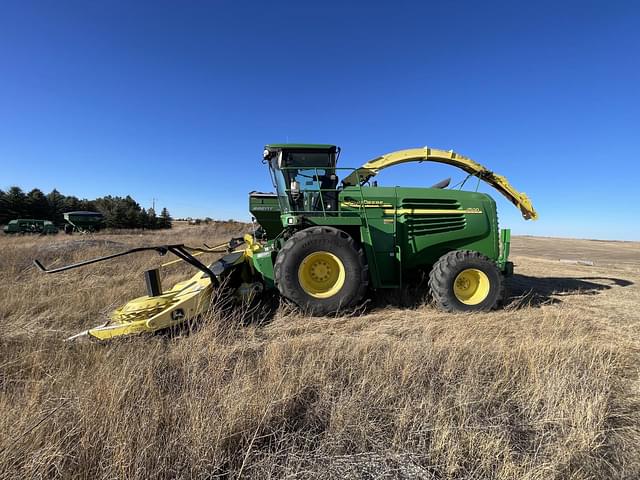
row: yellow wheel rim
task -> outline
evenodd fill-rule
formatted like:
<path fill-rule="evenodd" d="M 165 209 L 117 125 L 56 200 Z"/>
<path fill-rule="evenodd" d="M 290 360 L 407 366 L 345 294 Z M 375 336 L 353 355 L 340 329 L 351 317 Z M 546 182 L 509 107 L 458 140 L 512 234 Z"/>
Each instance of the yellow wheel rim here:
<path fill-rule="evenodd" d="M 346 276 L 344 266 L 341 260 L 333 254 L 325 251 L 319 251 L 309 254 L 301 263 L 298 270 L 298 279 L 301 286 L 306 293 L 315 298 L 328 298 L 338 293 L 344 285 Z"/>
<path fill-rule="evenodd" d="M 480 270 L 471 268 L 462 271 L 458 274 L 454 282 L 454 293 L 457 299 L 464 304 L 469 305 L 476 305 L 482 303 L 488 296 L 490 289 L 490 282 L 488 276 Z"/>

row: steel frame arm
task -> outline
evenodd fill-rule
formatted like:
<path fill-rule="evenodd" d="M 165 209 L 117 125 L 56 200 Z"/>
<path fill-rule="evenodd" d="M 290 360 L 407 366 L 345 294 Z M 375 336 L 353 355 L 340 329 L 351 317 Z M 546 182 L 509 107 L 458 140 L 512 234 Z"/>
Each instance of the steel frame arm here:
<path fill-rule="evenodd" d="M 520 210 L 525 219 L 537 219 L 538 215 L 526 194 L 517 191 L 504 176 L 495 173 L 469 158 L 450 151 L 426 147 L 422 148 L 401 150 L 383 155 L 366 163 L 343 179 L 343 185 L 347 186 L 354 185 L 361 185 L 377 174 L 383 169 L 396 165 L 409 162 L 418 162 L 429 161 L 451 165 L 479 178 L 496 189 Z"/>
<path fill-rule="evenodd" d="M 138 247 L 113 254 L 95 258 L 72 264 L 52 269 L 47 268 L 37 259 L 33 261 L 34 265 L 40 270 L 45 273 L 57 273 L 100 262 L 123 256 L 146 251 L 156 251 L 160 256 L 164 255 L 168 252 L 172 253 L 182 260 L 200 270 L 209 276 L 215 288 L 219 285 L 218 279 L 212 271 L 205 265 L 193 256 L 189 251 L 194 251 L 206 253 L 213 253 L 217 250 L 185 246 L 184 244 L 175 244 L 171 245 L 166 245 Z"/>

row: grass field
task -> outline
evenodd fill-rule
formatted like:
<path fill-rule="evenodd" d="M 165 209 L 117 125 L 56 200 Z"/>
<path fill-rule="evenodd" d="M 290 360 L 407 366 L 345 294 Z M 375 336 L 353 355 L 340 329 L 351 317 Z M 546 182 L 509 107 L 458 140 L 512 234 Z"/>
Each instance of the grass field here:
<path fill-rule="evenodd" d="M 482 315 L 446 314 L 434 310 L 417 288 L 401 294 L 380 296 L 351 316 L 307 319 L 284 307 L 248 326 L 243 311 L 223 318 L 214 310 L 190 333 L 133 338 L 105 344 L 63 344 L 63 338 L 98 323 L 113 308 L 144 291 L 142 271 L 167 260 L 150 253 L 56 275 L 39 274 L 30 264 L 34 257 L 55 265 L 120 250 L 123 246 L 171 242 L 211 244 L 242 232 L 245 226 L 228 223 L 159 232 L 46 237 L 0 237 L 0 478 L 250 478 L 563 479 L 638 478 L 640 474 L 640 402 L 638 377 L 640 362 L 640 243 L 515 237 L 512 250 L 517 274 L 510 282 L 512 293 L 505 309 Z M 174 265 L 164 271 L 163 283 L 167 286 L 189 274 L 187 265 Z M 583 259 L 594 265 L 570 263 Z"/>

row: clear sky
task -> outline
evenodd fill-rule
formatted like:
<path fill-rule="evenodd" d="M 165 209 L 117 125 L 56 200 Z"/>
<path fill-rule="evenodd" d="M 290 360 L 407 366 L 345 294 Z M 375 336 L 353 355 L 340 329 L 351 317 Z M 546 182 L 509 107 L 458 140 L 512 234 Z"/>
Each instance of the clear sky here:
<path fill-rule="evenodd" d="M 530 196 L 541 217 L 537 222 L 524 222 L 516 209 L 496 194 L 502 224 L 521 234 L 640 240 L 640 215 L 637 208 L 640 143 L 640 3 L 633 1 L 466 2 L 230 1 L 2 1 L 0 16 L 0 187 L 40 188 L 83 197 L 130 194 L 147 208 L 154 197 L 174 215 L 246 219 L 249 190 L 272 190 L 267 172 L 260 161 L 264 144 L 277 142 L 332 143 L 342 146 L 342 166 L 356 166 L 384 152 L 427 145 L 460 152 L 508 177 L 514 186 Z M 427 187 L 445 177 L 463 178 L 452 167 L 421 165 L 399 166 L 380 175 L 381 184 Z"/>

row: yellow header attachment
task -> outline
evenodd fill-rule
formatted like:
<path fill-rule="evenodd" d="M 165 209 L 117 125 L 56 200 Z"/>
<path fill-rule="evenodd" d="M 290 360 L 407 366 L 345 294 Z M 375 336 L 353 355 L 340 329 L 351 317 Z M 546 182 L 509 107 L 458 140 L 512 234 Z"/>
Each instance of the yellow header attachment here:
<path fill-rule="evenodd" d="M 356 185 L 359 180 L 361 184 L 367 181 L 381 170 L 401 163 L 429 161 L 451 165 L 461 169 L 468 173 L 481 179 L 496 189 L 514 204 L 521 212 L 524 218 L 536 220 L 538 216 L 526 194 L 518 192 L 508 181 L 504 176 L 495 173 L 469 158 L 450 151 L 425 147 L 423 148 L 400 150 L 383 155 L 368 162 L 354 171 L 343 180 L 344 186 Z"/>

